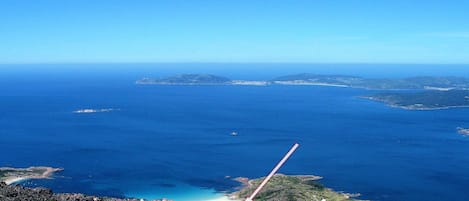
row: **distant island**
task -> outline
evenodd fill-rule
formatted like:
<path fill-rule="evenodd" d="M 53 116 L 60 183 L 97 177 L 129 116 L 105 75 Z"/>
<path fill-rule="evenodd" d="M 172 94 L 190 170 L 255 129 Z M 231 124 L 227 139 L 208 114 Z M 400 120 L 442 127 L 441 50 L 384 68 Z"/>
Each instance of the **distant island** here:
<path fill-rule="evenodd" d="M 231 80 L 230 79 L 225 77 L 207 74 L 181 74 L 179 75 L 162 78 L 144 78 L 136 81 L 136 84 L 145 84 L 166 85 L 222 85 L 231 84 Z"/>
<path fill-rule="evenodd" d="M 322 184 L 315 182 L 322 177 L 306 175 L 290 176 L 280 174 L 276 174 L 267 184 L 254 199 L 256 201 L 281 201 L 286 200 L 323 201 L 325 200 L 330 201 L 349 201 L 356 200 L 353 198 L 361 195 L 359 194 L 351 194 L 336 192 L 331 189 L 324 187 Z M 240 199 L 249 197 L 250 195 L 261 182 L 264 178 L 249 180 L 246 178 L 238 178 L 237 180 L 243 183 L 244 187 L 229 196 L 233 199 Z"/>
<path fill-rule="evenodd" d="M 143 78 L 136 81 L 136 84 L 145 85 L 247 85 L 264 86 L 270 84 L 268 81 L 260 81 L 252 80 L 254 81 L 244 80 L 232 80 L 228 78 L 209 74 L 181 74 L 177 75 L 163 78 Z"/>
<path fill-rule="evenodd" d="M 5 182 L 7 185 L 31 179 L 45 179 L 49 178 L 56 172 L 62 171 L 63 169 L 62 168 L 42 167 L 17 168 L 5 167 L 1 167 L 0 170 L 0 182 Z"/>
<path fill-rule="evenodd" d="M 386 79 L 371 79 L 354 76 L 338 75 L 321 75 L 306 73 L 290 75 L 275 78 L 271 80 L 232 80 L 226 77 L 208 74 L 183 74 L 162 78 L 144 78 L 136 81 L 136 84 L 143 84 L 148 85 L 152 84 L 157 85 L 264 85 L 316 85 L 323 86 L 346 87 L 370 89 L 381 90 L 385 90 L 389 89 L 394 90 L 398 89 L 417 90 L 415 89 L 430 90 L 445 91 L 458 89 L 463 90 L 469 90 L 469 79 L 462 77 L 434 77 L 428 76 L 404 78 Z"/>
<path fill-rule="evenodd" d="M 390 106 L 410 110 L 430 110 L 469 107 L 469 79 L 464 77 L 453 77 L 455 76 L 439 77 L 425 76 L 417 77 L 386 79 L 372 79 L 355 76 L 337 75 L 321 75 L 305 73 L 288 75 L 275 78 L 271 80 L 232 80 L 226 77 L 207 74 L 184 74 L 163 78 L 144 78 L 136 81 L 136 84 L 147 85 L 252 85 L 256 86 L 279 85 L 313 85 L 318 86 L 341 87 L 359 88 L 373 90 L 393 90 L 393 93 L 380 93 L 362 96 L 360 97 L 367 99 L 384 103 Z"/>

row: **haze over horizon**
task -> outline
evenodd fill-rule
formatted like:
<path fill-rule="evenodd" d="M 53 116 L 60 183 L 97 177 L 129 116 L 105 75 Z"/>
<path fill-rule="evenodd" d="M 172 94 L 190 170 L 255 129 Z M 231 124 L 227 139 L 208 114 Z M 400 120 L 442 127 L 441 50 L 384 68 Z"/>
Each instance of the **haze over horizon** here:
<path fill-rule="evenodd" d="M 272 63 L 392 63 L 455 64 L 469 64 L 469 28 L 467 24 L 469 3 L 461 0 L 441 1 L 347 1 L 343 0 L 323 1 L 271 1 L 267 4 L 260 1 L 217 1 L 213 0 L 192 2 L 168 0 L 156 1 L 145 0 L 131 1 L 70 1 L 48 0 L 41 1 L 21 0 L 4 0 L 0 4 L 0 63 L 5 64 L 30 63 L 76 63 L 195 62 L 248 63 L 255 62 Z"/>

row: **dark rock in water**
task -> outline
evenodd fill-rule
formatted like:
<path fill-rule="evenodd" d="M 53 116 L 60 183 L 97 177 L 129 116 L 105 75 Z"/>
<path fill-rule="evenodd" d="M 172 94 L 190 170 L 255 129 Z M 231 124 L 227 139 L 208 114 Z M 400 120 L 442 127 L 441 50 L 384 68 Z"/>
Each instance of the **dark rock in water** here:
<path fill-rule="evenodd" d="M 124 199 L 103 197 L 89 196 L 81 194 L 73 193 L 54 194 L 50 189 L 42 188 L 28 188 L 18 185 L 15 186 L 11 185 L 6 185 L 3 181 L 0 184 L 0 200 L 3 201 L 141 201 L 141 199 Z M 165 199 L 161 199 L 167 201 L 172 201 Z"/>

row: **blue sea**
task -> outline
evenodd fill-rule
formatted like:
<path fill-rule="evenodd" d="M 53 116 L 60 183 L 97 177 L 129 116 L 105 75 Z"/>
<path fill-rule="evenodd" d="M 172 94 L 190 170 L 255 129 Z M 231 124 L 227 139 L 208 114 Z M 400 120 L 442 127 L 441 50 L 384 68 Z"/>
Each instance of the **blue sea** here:
<path fill-rule="evenodd" d="M 144 77 L 158 77 L 181 73 L 214 73 L 236 79 L 269 79 L 280 75 L 308 72 L 312 73 L 358 75 L 368 77 L 401 77 L 417 75 L 469 75 L 469 65 L 429 65 L 315 64 L 60 64 L 43 65 L 0 65 L 0 166 L 24 167 L 33 166 L 49 166 L 65 168 L 51 180 L 31 180 L 21 184 L 28 186 L 43 186 L 51 188 L 56 192 L 71 192 L 122 197 L 134 197 L 152 199 L 165 197 L 180 201 L 210 200 L 240 185 L 229 178 L 240 177 L 258 178 L 266 175 L 276 163 L 296 141 L 301 146 L 280 171 L 286 174 L 311 174 L 325 177 L 320 182 L 334 190 L 362 194 L 361 199 L 388 201 L 430 200 L 461 201 L 469 199 L 469 138 L 456 133 L 456 127 L 469 127 L 469 109 L 456 109 L 429 111 L 411 111 L 388 107 L 382 104 L 358 98 L 377 91 L 345 88 L 305 86 L 143 86 L 134 84 L 135 80 Z M 72 111 L 86 108 L 98 109 L 115 108 L 110 112 L 77 114 Z M 238 132 L 237 137 L 229 134 L 234 131 Z"/>

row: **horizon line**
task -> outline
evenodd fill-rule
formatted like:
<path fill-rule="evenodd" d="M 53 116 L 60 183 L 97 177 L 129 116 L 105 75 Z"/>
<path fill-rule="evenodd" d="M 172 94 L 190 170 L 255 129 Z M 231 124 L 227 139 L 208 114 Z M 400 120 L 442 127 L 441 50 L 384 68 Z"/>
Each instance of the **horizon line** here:
<path fill-rule="evenodd" d="M 103 64 L 103 65 L 110 64 L 304 64 L 319 65 L 317 64 L 326 65 L 333 65 L 337 64 L 348 65 L 469 65 L 469 63 L 447 63 L 443 62 L 439 63 L 412 62 L 277 62 L 259 61 L 247 62 L 243 61 L 237 62 L 233 62 L 201 61 L 188 62 L 182 61 L 158 61 L 152 62 L 138 61 L 132 62 L 127 62 L 23 62 L 12 62 L 0 63 L 0 65 L 80 65 Z"/>

